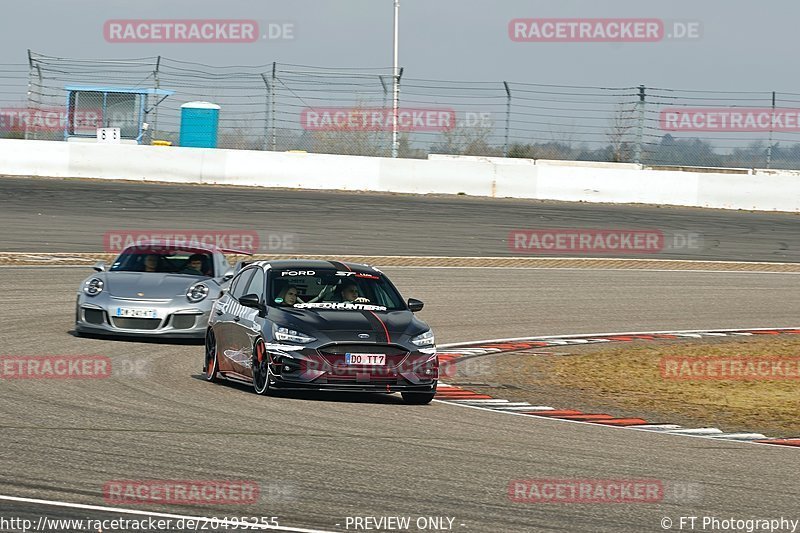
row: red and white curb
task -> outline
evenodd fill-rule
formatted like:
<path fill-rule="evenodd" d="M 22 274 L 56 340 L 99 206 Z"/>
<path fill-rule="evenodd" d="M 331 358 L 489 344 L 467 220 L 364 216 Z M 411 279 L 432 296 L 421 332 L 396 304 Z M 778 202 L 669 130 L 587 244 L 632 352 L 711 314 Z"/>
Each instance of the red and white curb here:
<path fill-rule="evenodd" d="M 685 428 L 676 424 L 649 422 L 642 418 L 622 418 L 603 413 L 585 413 L 579 410 L 558 408 L 545 405 L 533 405 L 527 402 L 513 402 L 478 393 L 461 387 L 439 382 L 435 400 L 456 405 L 491 411 L 610 426 L 722 440 L 800 447 L 800 438 L 769 438 L 763 434 L 752 432 L 727 433 L 715 427 Z M 452 364 L 476 357 L 548 347 L 616 342 L 651 341 L 670 339 L 680 339 L 766 335 L 800 334 L 800 328 L 754 328 L 744 329 L 638 332 L 566 335 L 562 336 L 544 336 L 489 340 L 439 345 L 440 364 Z"/>

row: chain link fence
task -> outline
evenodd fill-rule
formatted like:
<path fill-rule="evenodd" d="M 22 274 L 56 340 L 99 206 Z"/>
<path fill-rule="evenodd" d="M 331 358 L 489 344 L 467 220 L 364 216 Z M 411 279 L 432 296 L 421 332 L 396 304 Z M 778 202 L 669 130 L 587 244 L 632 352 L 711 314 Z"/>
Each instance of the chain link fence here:
<path fill-rule="evenodd" d="M 502 81 L 492 82 L 417 79 L 401 70 L 399 77 L 398 156 L 421 159 L 430 154 L 448 154 L 641 163 L 656 166 L 696 166 L 755 168 L 800 168 L 800 94 L 785 92 L 696 91 L 642 86 L 628 87 L 573 86 Z M 27 64 L 0 65 L 0 137 L 64 140 L 63 116 L 59 128 L 27 123 L 9 110 L 66 110 L 67 100 L 66 86 L 78 85 L 174 90 L 168 98 L 144 94 L 147 130 L 141 142 L 179 143 L 181 104 L 192 101 L 207 101 L 220 105 L 218 144 L 220 148 L 284 151 L 288 150 L 370 156 L 392 155 L 392 87 L 394 79 L 391 68 L 328 68 L 281 63 L 247 66 L 213 66 L 158 56 L 120 60 L 56 58 L 30 52 Z"/>

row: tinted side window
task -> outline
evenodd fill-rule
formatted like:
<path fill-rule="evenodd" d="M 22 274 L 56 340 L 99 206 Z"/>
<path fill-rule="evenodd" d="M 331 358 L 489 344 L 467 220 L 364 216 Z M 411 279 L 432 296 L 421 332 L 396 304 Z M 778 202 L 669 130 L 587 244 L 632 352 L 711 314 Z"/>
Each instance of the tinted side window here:
<path fill-rule="evenodd" d="M 394 303 L 391 297 L 389 297 L 384 288 L 376 285 L 374 288 L 375 296 L 374 302 L 378 305 L 386 306 L 391 307 Z"/>
<path fill-rule="evenodd" d="M 241 272 L 234 280 L 233 279 L 230 295 L 237 300 L 246 293 L 244 292 L 256 270 L 254 267 Z"/>
<path fill-rule="evenodd" d="M 265 285 L 265 276 L 263 272 L 256 268 L 256 273 L 250 281 L 248 288 L 245 290 L 243 294 L 255 294 L 262 298 L 263 296 Z"/>

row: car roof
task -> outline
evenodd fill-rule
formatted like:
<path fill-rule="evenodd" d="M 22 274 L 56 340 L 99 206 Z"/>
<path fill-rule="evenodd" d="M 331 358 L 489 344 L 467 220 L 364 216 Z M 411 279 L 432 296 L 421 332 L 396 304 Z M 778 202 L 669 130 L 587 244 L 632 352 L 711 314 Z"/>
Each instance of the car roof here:
<path fill-rule="evenodd" d="M 172 240 L 144 239 L 132 245 L 126 247 L 123 252 L 131 249 L 162 248 L 179 250 L 184 251 L 196 252 L 225 253 L 234 253 L 251 255 L 251 252 L 219 248 L 211 244 L 207 244 L 197 241 L 191 241 L 184 243 Z"/>
<path fill-rule="evenodd" d="M 289 259 L 287 260 L 263 261 L 254 262 L 263 268 L 269 265 L 270 268 L 279 270 L 288 269 L 299 270 L 303 269 L 307 270 L 324 269 L 349 270 L 357 272 L 381 272 L 369 265 L 356 263 L 339 261 L 296 259 Z"/>

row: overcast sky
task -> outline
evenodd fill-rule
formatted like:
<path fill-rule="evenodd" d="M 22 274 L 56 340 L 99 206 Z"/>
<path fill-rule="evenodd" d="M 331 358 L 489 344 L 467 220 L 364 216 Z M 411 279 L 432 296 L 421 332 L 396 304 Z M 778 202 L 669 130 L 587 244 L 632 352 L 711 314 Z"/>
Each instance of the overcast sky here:
<path fill-rule="evenodd" d="M 400 62 L 407 77 L 461 80 L 503 80 L 540 83 L 616 86 L 645 85 L 691 89 L 797 91 L 796 43 L 800 3 L 793 0 L 672 0 L 668 1 L 628 0 L 401 0 L 400 31 Z M 392 65 L 392 0 L 28 0 L 21 2 L 6 0 L 0 23 L 3 45 L 0 49 L 0 63 L 25 63 L 27 48 L 42 54 L 82 58 L 125 58 L 161 55 L 175 59 L 218 64 L 265 64 L 273 61 L 311 65 L 369 67 Z M 508 35 L 508 21 L 517 18 L 648 18 L 700 22 L 703 37 L 691 40 L 630 43 L 603 43 L 581 42 L 559 43 L 515 42 Z M 270 21 L 294 24 L 294 39 L 239 44 L 108 43 L 103 34 L 104 21 L 111 19 L 254 19 L 263 30 Z"/>

